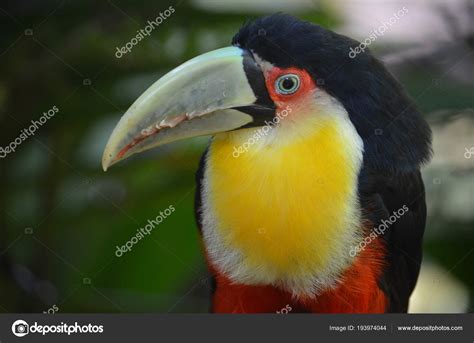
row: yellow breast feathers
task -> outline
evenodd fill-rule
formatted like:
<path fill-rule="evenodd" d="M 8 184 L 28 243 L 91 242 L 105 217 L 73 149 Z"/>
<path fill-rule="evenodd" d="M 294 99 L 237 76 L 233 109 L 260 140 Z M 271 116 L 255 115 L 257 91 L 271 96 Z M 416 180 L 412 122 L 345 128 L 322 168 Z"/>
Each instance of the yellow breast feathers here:
<path fill-rule="evenodd" d="M 310 275 L 320 278 L 329 278 L 348 263 L 348 251 L 343 251 L 356 239 L 360 222 L 357 198 L 357 178 L 362 158 L 362 144 L 350 121 L 342 116 L 316 122 L 311 121 L 274 128 L 263 137 L 254 129 L 244 130 L 219 135 L 214 138 L 209 151 L 205 176 L 205 221 L 204 234 L 211 259 L 225 272 L 238 281 L 246 283 L 293 283 Z M 240 154 L 234 153 L 240 145 Z"/>

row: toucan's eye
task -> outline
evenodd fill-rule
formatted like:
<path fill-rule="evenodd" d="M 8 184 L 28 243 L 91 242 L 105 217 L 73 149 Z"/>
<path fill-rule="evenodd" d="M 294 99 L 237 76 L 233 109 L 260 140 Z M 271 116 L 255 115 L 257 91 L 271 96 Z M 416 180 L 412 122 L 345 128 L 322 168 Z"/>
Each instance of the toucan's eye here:
<path fill-rule="evenodd" d="M 294 74 L 286 74 L 281 76 L 276 80 L 275 85 L 276 91 L 281 94 L 286 95 L 292 94 L 294 93 L 299 89 L 300 85 L 300 80 L 298 76 Z"/>

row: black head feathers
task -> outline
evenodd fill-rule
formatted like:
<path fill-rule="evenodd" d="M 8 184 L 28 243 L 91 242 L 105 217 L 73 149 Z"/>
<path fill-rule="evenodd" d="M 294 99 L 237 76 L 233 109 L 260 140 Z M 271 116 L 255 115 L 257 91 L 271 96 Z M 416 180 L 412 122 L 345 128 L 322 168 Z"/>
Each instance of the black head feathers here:
<path fill-rule="evenodd" d="M 420 164 L 428 161 L 431 153 L 431 130 L 416 108 L 414 104 L 398 82 L 371 53 L 368 49 L 352 58 L 348 54 L 359 45 L 357 41 L 308 22 L 303 21 L 288 15 L 276 14 L 263 17 L 245 25 L 233 38 L 232 44 L 251 51 L 270 63 L 282 68 L 293 67 L 305 69 L 322 89 L 342 103 L 364 143 L 364 164 L 369 168 L 389 173 L 409 171 L 419 168 Z"/>

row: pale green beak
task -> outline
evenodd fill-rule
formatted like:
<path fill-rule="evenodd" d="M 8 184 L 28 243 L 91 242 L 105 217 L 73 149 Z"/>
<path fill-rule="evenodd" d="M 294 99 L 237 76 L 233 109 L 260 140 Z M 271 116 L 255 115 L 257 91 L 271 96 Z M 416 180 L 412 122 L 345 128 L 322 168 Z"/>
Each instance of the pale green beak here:
<path fill-rule="evenodd" d="M 247 75 L 253 75 L 250 79 L 261 73 L 259 67 L 248 52 L 236 47 L 227 47 L 206 53 L 190 60 L 166 74 L 146 90 L 132 105 L 117 124 L 110 137 L 103 153 L 102 164 L 104 171 L 111 165 L 132 155 L 167 143 L 187 138 L 218 133 L 236 129 L 251 123 L 254 119 L 250 114 L 235 108 L 247 108 L 255 105 L 257 98 Z"/>

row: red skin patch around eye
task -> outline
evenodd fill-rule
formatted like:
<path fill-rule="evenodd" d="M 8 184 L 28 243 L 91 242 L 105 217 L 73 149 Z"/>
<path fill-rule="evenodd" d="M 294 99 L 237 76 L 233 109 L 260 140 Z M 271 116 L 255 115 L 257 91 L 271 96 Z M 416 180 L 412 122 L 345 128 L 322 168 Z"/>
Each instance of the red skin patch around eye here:
<path fill-rule="evenodd" d="M 282 68 L 274 67 L 265 73 L 266 86 L 269 94 L 277 107 L 277 111 L 280 111 L 284 109 L 288 106 L 295 105 L 299 103 L 316 89 L 316 85 L 310 75 L 305 70 L 292 67 L 288 68 Z M 275 83 L 278 78 L 287 74 L 296 74 L 300 79 L 300 87 L 294 94 L 281 94 L 277 92 Z"/>

